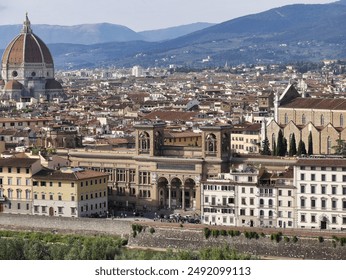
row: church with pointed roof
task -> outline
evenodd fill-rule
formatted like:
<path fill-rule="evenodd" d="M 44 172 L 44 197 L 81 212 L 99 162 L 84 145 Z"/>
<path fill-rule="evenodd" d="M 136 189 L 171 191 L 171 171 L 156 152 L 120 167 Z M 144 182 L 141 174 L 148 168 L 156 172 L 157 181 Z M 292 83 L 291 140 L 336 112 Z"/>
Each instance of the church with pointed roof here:
<path fill-rule="evenodd" d="M 333 98 L 316 98 L 302 97 L 295 88 L 294 85 L 289 85 L 281 95 L 276 94 L 274 105 L 274 118 L 267 126 L 267 136 L 270 143 L 270 148 L 274 151 L 278 138 L 278 134 L 280 130 L 287 141 L 288 148 L 294 135 L 297 145 L 301 140 L 307 148 L 310 136 L 312 139 L 312 154 L 325 155 L 334 154 L 337 141 L 346 139 L 346 100 Z"/>
<path fill-rule="evenodd" d="M 28 15 L 26 15 L 22 30 L 8 45 L 3 54 L 1 64 L 1 76 L 2 80 L 0 84 L 2 88 L 0 92 L 1 96 L 1 100 L 6 100 L 19 102 L 32 99 L 49 101 L 64 96 L 62 85 L 54 78 L 54 64 L 52 56 L 46 44 L 37 36 L 33 32 Z"/>

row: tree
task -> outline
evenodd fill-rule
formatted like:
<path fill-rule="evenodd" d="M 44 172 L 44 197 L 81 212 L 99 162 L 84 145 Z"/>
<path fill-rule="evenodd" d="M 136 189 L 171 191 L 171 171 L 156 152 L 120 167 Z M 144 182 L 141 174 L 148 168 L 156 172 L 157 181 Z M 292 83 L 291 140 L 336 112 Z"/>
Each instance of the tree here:
<path fill-rule="evenodd" d="M 269 145 L 269 141 L 267 137 L 266 136 L 262 143 L 262 149 L 261 154 L 264 155 L 271 155 L 271 153 Z"/>
<path fill-rule="evenodd" d="M 295 134 L 293 133 L 291 137 L 290 141 L 289 156 L 293 156 L 297 154 L 296 142 L 295 138 Z"/>
<path fill-rule="evenodd" d="M 283 156 L 286 156 L 288 149 L 287 140 L 284 136 L 283 140 L 284 152 Z"/>
<path fill-rule="evenodd" d="M 285 151 L 285 146 L 283 134 L 281 130 L 279 130 L 277 142 L 277 146 L 276 150 L 277 156 L 285 156 L 286 150 Z"/>
<path fill-rule="evenodd" d="M 308 137 L 308 155 L 312 155 L 313 153 L 313 142 L 311 130 Z"/>
<path fill-rule="evenodd" d="M 341 139 L 337 139 L 336 142 L 337 144 L 336 145 L 332 147 L 335 150 L 335 154 L 340 155 L 346 155 L 346 144 L 345 140 Z"/>
<path fill-rule="evenodd" d="M 303 155 L 307 154 L 306 153 L 306 149 L 305 144 L 302 140 L 300 140 L 298 145 L 298 149 L 297 154 L 298 156 Z"/>

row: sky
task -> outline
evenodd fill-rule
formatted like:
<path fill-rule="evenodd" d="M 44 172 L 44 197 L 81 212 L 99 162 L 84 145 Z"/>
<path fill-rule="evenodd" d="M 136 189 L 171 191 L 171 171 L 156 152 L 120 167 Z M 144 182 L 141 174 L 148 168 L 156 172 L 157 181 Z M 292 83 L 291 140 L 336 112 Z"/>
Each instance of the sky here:
<path fill-rule="evenodd" d="M 231 19 L 250 14 L 261 12 L 273 8 L 291 4 L 321 4 L 335 2 L 338 0 L 229 0 L 0 0 L 0 25 L 15 24 L 22 24 L 25 18 L 25 13 L 28 12 L 31 24 L 74 25 L 90 23 L 102 23 L 104 22 L 123 25 L 135 31 L 153 30 L 198 22 L 220 23 Z"/>

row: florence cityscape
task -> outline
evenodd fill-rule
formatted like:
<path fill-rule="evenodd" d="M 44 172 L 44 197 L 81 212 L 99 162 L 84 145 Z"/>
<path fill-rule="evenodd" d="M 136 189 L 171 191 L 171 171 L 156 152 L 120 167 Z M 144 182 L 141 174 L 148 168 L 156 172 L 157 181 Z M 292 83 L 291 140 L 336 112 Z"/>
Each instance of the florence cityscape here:
<path fill-rule="evenodd" d="M 131 29 L 107 19 L 109 11 L 105 11 L 103 20 L 88 15 L 94 4 L 85 6 L 85 21 L 78 23 L 66 18 L 64 23 L 39 17 L 33 7 L 19 16 L 22 22 L 13 22 L 11 2 L 0 4 L 0 12 L 9 14 L 0 21 L 0 50 L 2 54 L 0 84 L 0 260 L 252 260 L 275 259 L 346 260 L 346 83 L 346 0 L 336 1 L 281 1 L 270 6 L 255 5 L 248 10 L 235 9 L 230 17 L 220 12 L 220 18 L 196 18 L 198 9 L 186 4 L 186 12 L 180 6 L 181 18 L 192 9 L 197 9 L 188 21 L 179 18 L 173 23 L 171 17 L 157 11 L 156 16 L 162 25 L 155 29 L 150 21 Z M 207 0 L 200 8 L 200 13 L 210 5 L 210 13 L 216 8 Z M 138 6 L 155 4 L 139 1 Z M 138 16 L 142 21 L 147 12 L 143 7 L 143 15 Z M 105 1 L 110 11 L 114 11 L 109 1 Z M 222 274 L 232 272 L 223 267 Z M 125 8 L 119 3 L 119 14 Z M 100 270 L 105 275 L 112 272 Z"/>

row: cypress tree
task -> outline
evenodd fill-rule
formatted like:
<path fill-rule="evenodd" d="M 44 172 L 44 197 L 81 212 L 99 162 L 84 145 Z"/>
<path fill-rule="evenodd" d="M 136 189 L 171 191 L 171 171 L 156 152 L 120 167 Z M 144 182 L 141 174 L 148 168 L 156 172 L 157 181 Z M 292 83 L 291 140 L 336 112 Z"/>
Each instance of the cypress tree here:
<path fill-rule="evenodd" d="M 313 153 L 313 142 L 311 130 L 308 137 L 308 155 L 312 155 Z"/>
<path fill-rule="evenodd" d="M 279 130 L 277 143 L 277 147 L 276 150 L 277 156 L 284 156 L 286 151 L 285 152 L 285 147 L 283 134 L 281 130 Z"/>
<path fill-rule="evenodd" d="M 263 143 L 262 146 L 263 147 L 261 153 L 263 155 L 271 155 L 271 152 L 269 146 L 269 141 L 267 137 L 265 137 L 265 138 L 262 143 Z"/>
<path fill-rule="evenodd" d="M 272 154 L 273 156 L 277 156 L 277 145 L 275 139 L 273 143 L 272 146 L 273 144 L 273 149 Z"/>
<path fill-rule="evenodd" d="M 297 154 L 296 142 L 295 138 L 295 134 L 293 133 L 291 137 L 290 141 L 289 156 L 293 156 Z"/>
<path fill-rule="evenodd" d="M 283 140 L 284 150 L 283 156 L 286 156 L 288 149 L 287 140 L 284 136 Z"/>
<path fill-rule="evenodd" d="M 298 146 L 297 154 L 298 156 L 306 154 L 306 152 L 305 143 L 301 140 L 300 139 Z"/>

